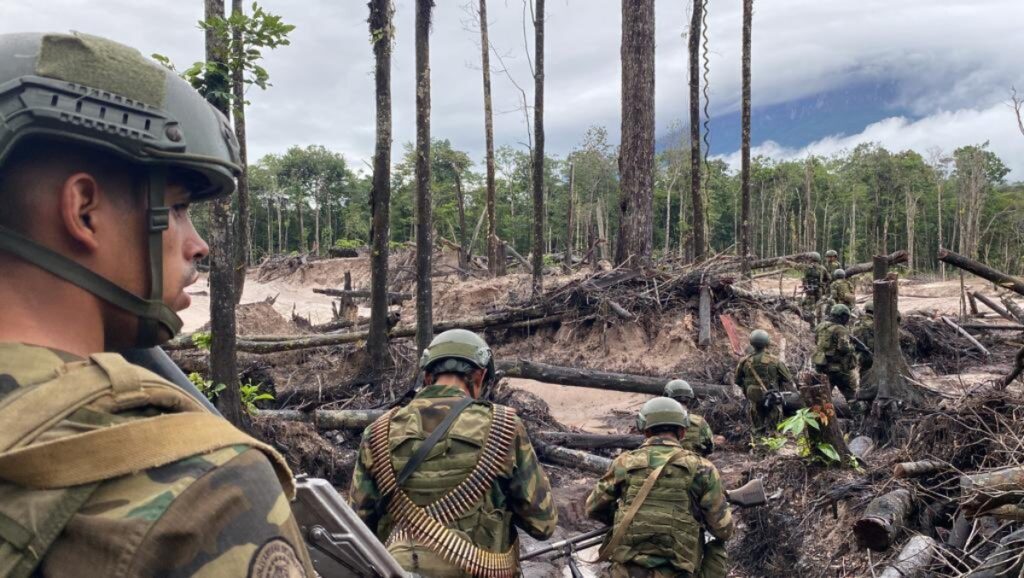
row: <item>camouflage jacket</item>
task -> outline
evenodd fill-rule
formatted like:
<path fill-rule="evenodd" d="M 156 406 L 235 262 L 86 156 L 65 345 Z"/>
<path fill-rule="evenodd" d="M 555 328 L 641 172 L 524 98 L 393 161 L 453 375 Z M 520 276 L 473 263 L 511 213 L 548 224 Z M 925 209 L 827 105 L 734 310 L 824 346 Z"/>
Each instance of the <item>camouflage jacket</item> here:
<path fill-rule="evenodd" d="M 831 297 L 834 302 L 844 304 L 851 308 L 855 307 L 856 303 L 855 291 L 852 283 L 847 279 L 838 279 L 832 282 L 830 290 Z"/>
<path fill-rule="evenodd" d="M 286 497 L 267 457 L 260 451 L 243 446 L 232 446 L 149 470 L 97 483 L 83 504 L 74 513 L 55 542 L 50 546 L 34 574 L 40 576 L 169 577 L 202 576 L 235 577 L 316 576 Z M 69 362 L 82 360 L 76 356 L 39 347 L 4 342 L 0 347 L 0 406 L 35 384 L 50 380 Z M 161 413 L 148 407 L 113 414 L 87 405 L 60 421 L 34 442 L 40 443 L 110 425 Z M 45 500 L 44 494 L 63 490 L 30 490 L 0 481 L 0 501 L 34 495 L 33 501 Z M 168 435 L 187 435 L 187 432 L 168 432 Z"/>
<path fill-rule="evenodd" d="M 717 468 L 709 461 L 686 450 L 667 465 L 638 512 L 619 546 L 610 553 L 610 560 L 620 563 L 629 563 L 649 568 L 670 566 L 680 571 L 693 572 L 699 567 L 703 544 L 702 535 L 706 530 L 717 539 L 726 540 L 733 536 L 734 526 Z M 588 517 L 603 523 L 618 525 L 648 476 L 667 461 L 682 446 L 673 435 L 656 435 L 646 440 L 640 448 L 620 454 L 613 462 L 608 472 L 599 480 L 585 502 Z"/>
<path fill-rule="evenodd" d="M 803 280 L 804 293 L 813 294 L 820 296 L 826 292 L 831 281 L 831 275 L 820 263 L 813 263 L 805 269 Z"/>
<path fill-rule="evenodd" d="M 703 419 L 700 415 L 689 413 L 690 425 L 687 429 L 685 436 L 681 443 L 683 447 L 698 454 L 705 456 L 710 455 L 714 450 L 713 432 L 707 421 Z"/>
<path fill-rule="evenodd" d="M 852 332 L 854 336 L 861 340 L 869 349 L 873 350 L 874 346 L 874 324 L 873 315 L 863 312 L 854 325 Z"/>
<path fill-rule="evenodd" d="M 734 376 L 735 383 L 744 391 L 753 386 L 763 386 L 766 391 L 796 391 L 795 383 L 790 372 L 785 364 L 772 354 L 762 351 L 743 357 L 736 368 Z"/>
<path fill-rule="evenodd" d="M 849 327 L 829 321 L 824 321 L 815 328 L 816 338 L 816 348 L 811 361 L 817 366 L 832 366 L 843 369 L 850 369 L 856 366 L 856 353 L 850 338 Z"/>
<path fill-rule="evenodd" d="M 540 541 L 549 538 L 557 526 L 557 511 L 552 500 L 550 483 L 540 464 L 521 421 L 516 417 L 516 434 L 502 471 L 479 504 L 453 523 L 452 528 L 477 546 L 492 552 L 506 552 L 516 539 L 514 525 Z M 465 478 L 478 460 L 492 420 L 490 404 L 478 401 L 466 408 L 403 486 L 404 491 L 417 505 L 426 506 L 436 501 Z M 400 471 L 423 442 L 445 417 L 452 406 L 466 395 L 462 390 L 449 386 L 435 385 L 426 387 L 406 406 L 392 415 L 389 437 L 392 463 L 396 472 Z M 350 504 L 363 521 L 387 544 L 395 523 L 372 475 L 373 458 L 368 444 L 371 428 L 366 428 L 349 491 Z M 412 543 L 390 543 L 389 548 L 403 567 L 409 568 L 410 551 L 419 558 L 424 548 Z M 428 573 L 459 576 L 449 568 L 439 567 Z"/>

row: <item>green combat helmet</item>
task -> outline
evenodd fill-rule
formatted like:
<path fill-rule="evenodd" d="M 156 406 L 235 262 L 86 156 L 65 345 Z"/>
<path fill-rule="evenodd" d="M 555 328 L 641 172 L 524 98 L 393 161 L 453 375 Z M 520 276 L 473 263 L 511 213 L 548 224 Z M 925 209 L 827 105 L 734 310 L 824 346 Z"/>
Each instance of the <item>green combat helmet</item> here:
<path fill-rule="evenodd" d="M 810 253 L 811 260 L 815 262 L 820 263 L 822 259 L 820 253 L 814 251 Z"/>
<path fill-rule="evenodd" d="M 832 306 L 830 312 L 830 316 L 834 319 L 844 318 L 848 319 L 850 317 L 851 313 L 848 307 L 844 304 L 836 304 Z"/>
<path fill-rule="evenodd" d="M 680 379 L 675 379 L 666 384 L 663 396 L 674 399 L 680 399 L 692 400 L 696 398 L 693 389 L 687 381 Z"/>
<path fill-rule="evenodd" d="M 146 175 L 136 186 L 138 195 L 147 198 L 148 269 L 149 295 L 139 297 L 79 264 L 6 228 L 0 227 L 0 250 L 18 257 L 89 292 L 138 318 L 137 347 L 147 347 L 166 341 L 179 331 L 183 322 L 163 301 L 162 234 L 170 222 L 165 197 L 169 170 L 184 171 L 202 183 L 190 196 L 193 202 L 233 193 L 234 179 L 241 171 L 237 141 L 227 119 L 209 104 L 182 78 L 142 56 L 137 50 L 105 39 L 80 33 L 64 34 L 17 33 L 0 35 L 0 170 L 21 141 L 29 137 L 63 141 L 105 152 L 140 166 Z"/>
<path fill-rule="evenodd" d="M 761 350 L 767 347 L 771 341 L 770 335 L 766 331 L 758 329 L 752 332 L 749 337 L 750 344 L 757 350 Z"/>
<path fill-rule="evenodd" d="M 838 259 L 838 255 L 837 251 L 833 250 L 827 250 L 825 256 L 829 259 Z"/>
<path fill-rule="evenodd" d="M 838 279 L 845 279 L 846 277 L 846 271 L 840 268 L 838 268 L 834 270 L 833 274 L 833 278 Z"/>
<path fill-rule="evenodd" d="M 420 360 L 420 368 L 435 373 L 439 373 L 448 370 L 455 373 L 464 373 L 468 362 L 473 368 L 485 369 L 485 383 L 490 383 L 494 376 L 495 370 L 492 351 L 486 341 L 474 332 L 462 329 L 452 329 L 435 336 L 428 347 L 424 351 Z"/>
<path fill-rule="evenodd" d="M 690 423 L 688 411 L 678 402 L 668 397 L 656 397 L 646 402 L 641 409 L 637 417 L 637 429 L 643 431 L 659 425 L 673 425 L 683 428 L 689 427 Z"/>

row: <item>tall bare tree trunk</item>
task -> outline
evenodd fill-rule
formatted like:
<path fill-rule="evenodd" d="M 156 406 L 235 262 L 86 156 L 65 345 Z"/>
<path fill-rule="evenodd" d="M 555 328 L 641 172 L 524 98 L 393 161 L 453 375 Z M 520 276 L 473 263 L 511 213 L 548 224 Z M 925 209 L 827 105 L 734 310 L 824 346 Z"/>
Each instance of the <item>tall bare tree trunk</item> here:
<path fill-rule="evenodd" d="M 282 253 L 287 252 L 283 230 L 282 213 L 282 205 L 283 201 L 281 197 L 276 197 L 275 202 L 278 225 L 278 251 Z"/>
<path fill-rule="evenodd" d="M 741 154 L 741 199 L 740 253 L 743 260 L 742 269 L 745 276 L 750 276 L 750 262 L 751 232 L 750 220 L 751 214 L 750 179 L 751 112 L 751 49 L 753 0 L 743 0 L 742 53 Z"/>
<path fill-rule="evenodd" d="M 705 0 L 693 0 L 693 7 L 689 35 L 690 108 L 691 173 L 691 191 L 693 218 L 692 224 L 694 255 L 696 261 L 702 261 L 706 254 L 707 244 L 704 224 L 705 222 L 701 175 L 702 171 L 700 132 L 700 83 L 699 54 L 701 27 Z"/>
<path fill-rule="evenodd" d="M 574 239 L 574 226 L 578 226 L 574 221 L 575 213 L 575 167 L 574 163 L 570 162 L 569 171 L 569 184 L 567 208 L 567 221 L 565 247 L 564 260 L 566 267 L 572 267 L 572 259 Z"/>
<path fill-rule="evenodd" d="M 808 156 L 805 165 L 805 198 L 803 210 L 804 212 L 804 249 L 808 251 L 813 251 L 817 248 L 815 244 L 816 238 L 815 226 L 816 216 L 814 212 L 812 199 L 813 193 L 812 187 L 813 157 Z"/>
<path fill-rule="evenodd" d="M 240 397 L 237 366 L 235 312 L 236 299 L 234 286 L 235 264 L 234 236 L 230 197 L 212 201 L 212 218 L 210 240 L 210 308 L 212 341 L 210 353 L 210 378 L 212 382 L 226 386 L 217 399 L 217 405 L 224 417 L 237 426 L 245 427 Z M 230 102 L 221 96 L 230 90 L 229 79 L 221 74 L 214 73 L 207 77 L 209 101 L 226 116 L 230 115 Z M 227 63 L 228 58 L 226 43 L 213 31 L 208 29 L 205 36 L 207 62 Z M 225 8 L 223 0 L 205 0 L 205 20 L 225 17 Z"/>
<path fill-rule="evenodd" d="M 488 232 L 487 245 L 488 265 L 491 275 L 498 275 L 502 269 L 498 262 L 499 241 L 497 235 L 496 212 L 496 197 L 494 146 L 493 117 L 489 60 L 489 44 L 486 0 L 479 0 L 479 12 L 481 39 L 481 49 L 484 103 L 486 148 L 486 203 Z"/>
<path fill-rule="evenodd" d="M 376 135 L 373 176 L 370 200 L 372 220 L 371 229 L 371 273 L 370 322 L 367 343 L 371 368 L 379 371 L 391 364 L 388 352 L 388 312 L 387 289 L 390 232 L 391 160 L 392 130 L 391 73 L 391 58 L 394 29 L 393 24 L 394 7 L 391 0 L 371 0 L 369 24 L 375 60 Z"/>
<path fill-rule="evenodd" d="M 653 239 L 653 181 L 654 159 L 655 13 L 653 0 L 622 0 L 622 21 L 620 57 L 622 70 L 621 87 L 621 143 L 619 153 L 620 191 L 620 216 L 615 260 L 617 265 L 627 263 L 634 268 L 650 264 Z"/>
<path fill-rule="evenodd" d="M 417 353 L 427 348 L 433 336 L 432 297 L 432 205 L 430 151 L 430 88 L 429 36 L 432 11 L 434 4 L 433 0 L 416 0 L 415 31 L 416 103 L 416 163 L 415 172 L 417 199 L 416 269 L 417 273 L 416 300 L 417 322 Z"/>
<path fill-rule="evenodd" d="M 464 269 L 468 269 L 468 262 L 470 249 L 468 231 L 466 222 L 465 207 L 465 202 L 462 183 L 462 178 L 458 168 L 453 163 L 452 168 L 455 180 L 456 187 L 457 203 L 459 226 L 459 236 L 458 240 L 459 246 L 459 266 Z"/>
<path fill-rule="evenodd" d="M 236 304 L 240 301 L 244 287 L 247 265 L 246 250 L 249 244 L 249 236 L 248 225 L 250 217 L 250 202 L 248 184 L 247 149 L 246 134 L 244 80 L 244 70 L 239 66 L 231 70 L 232 96 L 232 112 L 236 137 L 238 141 L 240 161 L 242 171 L 237 180 L 237 215 L 235 225 L 235 257 L 234 290 Z M 232 40 L 235 60 L 241 61 L 244 50 L 242 32 L 237 26 L 232 31 Z M 242 0 L 232 0 L 232 15 L 243 15 Z"/>
<path fill-rule="evenodd" d="M 534 126 L 534 144 L 532 170 L 533 202 L 534 216 L 533 222 L 532 259 L 533 274 L 532 281 L 532 293 L 539 296 L 543 290 L 544 219 L 545 215 L 543 186 L 545 154 L 543 111 L 544 91 L 544 40 L 545 6 L 544 0 L 535 0 L 534 26 L 535 30 L 535 62 L 534 73 L 535 87 Z"/>
<path fill-rule="evenodd" d="M 273 219 L 273 215 L 271 207 L 271 199 L 268 195 L 266 207 L 267 217 L 267 257 L 269 258 L 273 253 L 273 231 L 272 227 Z"/>

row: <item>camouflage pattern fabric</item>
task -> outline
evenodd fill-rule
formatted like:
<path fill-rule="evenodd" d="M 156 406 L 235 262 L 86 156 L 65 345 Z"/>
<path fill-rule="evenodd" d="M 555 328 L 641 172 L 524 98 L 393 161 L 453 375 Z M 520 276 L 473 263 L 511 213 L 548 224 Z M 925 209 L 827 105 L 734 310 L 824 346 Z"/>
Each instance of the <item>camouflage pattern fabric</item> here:
<path fill-rule="evenodd" d="M 786 365 L 772 354 L 762 351 L 742 358 L 735 371 L 734 380 L 744 393 L 748 401 L 748 415 L 751 421 L 753 434 L 764 435 L 770 433 L 783 418 L 783 407 L 777 404 L 770 407 L 765 407 L 764 401 L 770 391 L 797 391 L 791 374 Z"/>
<path fill-rule="evenodd" d="M 705 419 L 701 416 L 693 413 L 689 413 L 690 425 L 687 429 L 681 444 L 684 448 L 704 456 L 710 455 L 714 450 L 713 431 Z"/>
<path fill-rule="evenodd" d="M 861 340 L 867 346 L 869 350 L 874 351 L 874 322 L 873 315 L 865 311 L 863 312 L 854 325 L 852 332 L 853 336 Z M 872 356 L 863 355 L 859 355 L 859 368 L 861 375 L 872 367 L 873 361 Z"/>
<path fill-rule="evenodd" d="M 804 298 L 800 301 L 804 319 L 813 325 L 819 318 L 819 303 L 822 298 L 829 296 L 829 285 L 831 281 L 831 274 L 820 263 L 812 263 L 805 269 L 803 281 Z"/>
<path fill-rule="evenodd" d="M 852 283 L 849 279 L 838 279 L 832 282 L 830 289 L 831 300 L 835 303 L 846 304 L 852 311 L 856 304 L 855 290 Z"/>
<path fill-rule="evenodd" d="M 171 577 L 202 576 L 262 578 L 276 576 L 295 578 L 315 575 L 287 499 L 269 461 L 262 452 L 243 446 L 234 446 L 100 483 L 47 551 L 35 575 L 44 576 L 82 576 L 85 568 L 89 576 L 120 577 Z M 64 363 L 82 360 L 69 354 L 21 344 L 0 344 L 0 402 L 16 389 L 51 379 Z M 39 443 L 131 419 L 154 415 L 152 407 L 112 414 L 87 406 L 70 415 L 34 442 Z M 0 493 L 6 495 L 17 488 L 0 481 Z M 188 432 L 168 432 L 168 435 L 182 435 Z"/>
<path fill-rule="evenodd" d="M 480 548 L 493 552 L 506 552 L 516 540 L 516 526 L 540 541 L 549 538 L 557 526 L 557 511 L 552 500 L 550 483 L 539 462 L 521 421 L 516 417 L 516 436 L 500 477 L 493 483 L 483 499 L 452 525 L 454 530 Z M 436 501 L 463 480 L 477 462 L 489 429 L 492 417 L 489 405 L 483 402 L 472 403 L 461 413 L 448 432 L 431 451 L 426 459 L 404 484 L 403 488 L 413 502 L 424 507 Z M 350 504 L 366 525 L 380 537 L 403 568 L 426 576 L 461 577 L 470 576 L 423 545 L 410 540 L 388 542 L 394 523 L 371 472 L 373 460 L 368 444 L 370 427 L 364 433 L 349 492 Z M 392 462 L 396 471 L 400 471 L 422 443 L 444 418 L 452 406 L 466 395 L 461 389 L 449 386 L 426 386 L 409 405 L 396 412 L 391 419 L 389 441 Z"/>
<path fill-rule="evenodd" d="M 830 383 L 838 388 L 847 400 L 852 401 L 855 397 L 859 382 L 858 362 L 856 351 L 850 339 L 849 329 L 844 325 L 825 320 L 816 329 L 816 349 L 812 359 L 816 371 L 827 376 Z"/>
<path fill-rule="evenodd" d="M 620 546 L 611 553 L 615 576 L 690 576 L 700 573 L 704 531 L 721 540 L 728 540 L 734 532 L 734 525 L 717 470 L 711 462 L 691 452 L 683 451 L 662 473 L 628 529 Z M 648 476 L 681 448 L 679 441 L 669 433 L 649 437 L 640 448 L 618 455 L 608 472 L 599 480 L 585 502 L 588 517 L 606 524 L 618 523 Z M 654 573 L 630 574 L 640 568 Z"/>

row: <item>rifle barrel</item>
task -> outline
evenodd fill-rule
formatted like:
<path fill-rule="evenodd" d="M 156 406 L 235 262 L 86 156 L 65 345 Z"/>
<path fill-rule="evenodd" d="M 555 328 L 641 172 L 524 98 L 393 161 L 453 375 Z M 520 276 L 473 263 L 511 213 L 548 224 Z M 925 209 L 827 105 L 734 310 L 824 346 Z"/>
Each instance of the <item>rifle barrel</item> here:
<path fill-rule="evenodd" d="M 527 560 L 552 552 L 560 550 L 571 544 L 583 545 L 584 541 L 601 538 L 611 530 L 608 526 L 577 535 L 570 538 L 554 542 L 548 545 L 526 553 L 520 556 L 521 561 Z M 586 547 L 594 545 L 590 543 Z M 595 543 L 601 542 L 599 540 Z"/>

